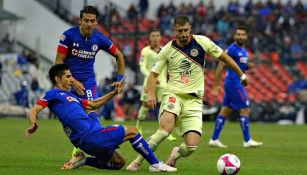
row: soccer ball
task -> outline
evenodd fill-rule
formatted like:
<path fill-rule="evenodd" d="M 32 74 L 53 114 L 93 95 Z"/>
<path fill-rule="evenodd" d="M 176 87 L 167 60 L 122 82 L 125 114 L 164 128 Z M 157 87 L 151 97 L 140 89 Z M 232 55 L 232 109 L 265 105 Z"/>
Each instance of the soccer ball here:
<path fill-rule="evenodd" d="M 218 172 L 222 175 L 233 175 L 238 173 L 240 169 L 240 161 L 238 157 L 236 155 L 232 154 L 225 154 L 220 157 L 219 158 L 217 162 L 217 168 Z"/>

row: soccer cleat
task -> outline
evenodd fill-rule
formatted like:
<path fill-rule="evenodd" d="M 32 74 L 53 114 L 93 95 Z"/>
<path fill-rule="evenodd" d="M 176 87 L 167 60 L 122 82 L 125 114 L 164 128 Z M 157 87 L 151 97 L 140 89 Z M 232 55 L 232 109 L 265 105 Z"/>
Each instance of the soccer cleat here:
<path fill-rule="evenodd" d="M 176 163 L 175 157 L 178 151 L 179 151 L 179 147 L 174 147 L 172 150 L 172 151 L 166 163 L 168 165 L 172 167 L 175 167 Z"/>
<path fill-rule="evenodd" d="M 159 162 L 159 163 L 151 165 L 149 168 L 149 171 L 152 172 L 176 172 L 177 170 L 177 169 L 166 164 L 162 162 Z"/>
<path fill-rule="evenodd" d="M 131 164 L 126 167 L 126 170 L 131 171 L 135 171 L 139 170 L 141 165 L 140 164 L 136 162 L 132 162 Z"/>
<path fill-rule="evenodd" d="M 64 163 L 63 167 L 61 168 L 62 170 L 75 169 L 85 164 L 86 160 L 84 153 L 81 151 L 77 152 L 76 152 L 73 157 L 69 161 Z"/>
<path fill-rule="evenodd" d="M 176 141 L 178 139 L 176 137 L 171 134 L 167 137 L 167 140 L 172 141 Z"/>
<path fill-rule="evenodd" d="M 248 140 L 250 141 L 244 142 L 243 143 L 243 147 L 246 148 L 254 147 L 258 147 L 264 144 L 262 143 L 264 142 L 258 142 L 252 139 Z"/>
<path fill-rule="evenodd" d="M 223 144 L 220 140 L 219 142 L 219 139 L 215 140 L 210 139 L 209 144 L 211 147 L 227 148 L 228 146 Z"/>

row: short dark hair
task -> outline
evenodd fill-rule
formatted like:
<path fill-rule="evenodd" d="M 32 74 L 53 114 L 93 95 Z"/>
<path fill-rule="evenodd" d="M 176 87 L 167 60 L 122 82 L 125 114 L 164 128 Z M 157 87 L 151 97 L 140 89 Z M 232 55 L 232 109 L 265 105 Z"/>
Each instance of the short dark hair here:
<path fill-rule="evenodd" d="M 246 26 L 242 25 L 238 25 L 236 28 L 236 30 L 243 30 L 247 32 L 247 30 Z"/>
<path fill-rule="evenodd" d="M 49 70 L 49 78 L 53 85 L 57 84 L 56 83 L 55 77 L 58 77 L 56 76 L 60 77 L 64 75 L 66 70 L 69 70 L 69 65 L 67 64 L 55 64 L 57 65 L 53 65 Z"/>
<path fill-rule="evenodd" d="M 174 24 L 173 22 L 174 27 L 176 24 L 181 25 L 186 25 L 184 24 L 189 23 L 190 24 L 188 16 L 182 15 L 178 16 L 177 15 L 174 19 Z"/>
<path fill-rule="evenodd" d="M 159 32 L 160 34 L 160 29 L 159 29 L 155 27 L 153 29 L 152 27 L 149 31 L 149 35 L 150 34 L 153 32 Z"/>
<path fill-rule="evenodd" d="M 96 16 L 97 19 L 99 15 L 97 8 L 93 6 L 87 5 L 89 6 L 84 6 L 82 10 L 80 10 L 80 19 L 82 19 L 84 13 L 91 14 L 97 15 Z"/>

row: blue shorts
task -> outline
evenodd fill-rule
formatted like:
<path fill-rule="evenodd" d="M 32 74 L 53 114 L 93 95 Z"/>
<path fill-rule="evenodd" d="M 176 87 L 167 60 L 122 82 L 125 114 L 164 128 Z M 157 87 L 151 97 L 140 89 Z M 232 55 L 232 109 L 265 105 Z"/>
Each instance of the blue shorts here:
<path fill-rule="evenodd" d="M 225 94 L 223 99 L 222 106 L 226 106 L 236 110 L 241 109 L 248 108 L 249 106 L 249 101 L 245 90 L 244 87 L 240 86 L 236 87 L 225 87 Z"/>
<path fill-rule="evenodd" d="M 97 158 L 106 163 L 111 159 L 114 153 L 115 149 L 119 148 L 119 145 L 123 143 L 124 139 L 125 133 L 124 129 L 122 125 L 113 125 L 111 126 L 103 127 L 102 129 L 92 134 L 87 138 L 84 141 L 79 147 L 82 150 L 86 153 Z"/>
<path fill-rule="evenodd" d="M 82 82 L 85 89 L 85 95 L 81 96 L 77 94 L 77 92 L 73 89 L 70 91 L 77 96 L 82 99 L 90 100 L 91 101 L 98 98 L 97 87 L 97 85 L 95 79 L 91 79 L 93 78 L 89 79 L 84 82 Z"/>

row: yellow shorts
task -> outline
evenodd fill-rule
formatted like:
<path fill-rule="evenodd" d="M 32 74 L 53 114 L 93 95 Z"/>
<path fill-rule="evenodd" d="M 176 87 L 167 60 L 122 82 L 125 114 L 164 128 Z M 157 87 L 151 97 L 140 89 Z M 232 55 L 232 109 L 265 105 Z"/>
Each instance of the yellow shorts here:
<path fill-rule="evenodd" d="M 164 92 L 162 99 L 162 102 L 160 108 L 159 116 L 161 115 L 163 111 L 167 111 L 172 113 L 176 115 L 176 118 L 175 129 L 180 136 L 182 136 L 189 131 L 194 131 L 198 132 L 202 135 L 202 99 L 191 95 L 185 94 L 176 94 L 169 92 Z"/>
<path fill-rule="evenodd" d="M 148 101 L 148 90 L 147 86 L 143 86 L 141 94 L 140 100 L 146 102 Z M 160 87 L 156 87 L 156 97 L 158 102 L 160 103 L 162 99 L 162 95 L 164 90 L 164 88 Z"/>

